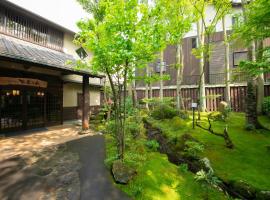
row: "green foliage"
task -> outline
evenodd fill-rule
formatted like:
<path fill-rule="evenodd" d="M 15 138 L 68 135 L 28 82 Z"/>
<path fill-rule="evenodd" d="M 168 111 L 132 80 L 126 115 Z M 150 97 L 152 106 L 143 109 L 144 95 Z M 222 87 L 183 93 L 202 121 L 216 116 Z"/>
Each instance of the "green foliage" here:
<path fill-rule="evenodd" d="M 116 129 L 117 131 L 116 126 L 116 125 L 114 120 L 110 120 L 110 121 L 106 123 L 106 133 L 114 135 L 116 135 Z"/>
<path fill-rule="evenodd" d="M 246 130 L 249 131 L 253 131 L 257 128 L 252 124 L 246 124 L 245 127 Z"/>
<path fill-rule="evenodd" d="M 170 120 L 155 120 L 151 119 L 151 124 L 156 127 L 162 130 L 162 132 L 166 138 L 171 139 L 176 137 L 179 138 L 188 133 L 195 139 L 204 145 L 204 150 L 201 156 L 208 157 L 215 171 L 216 176 L 227 182 L 234 180 L 242 180 L 255 187 L 261 190 L 268 190 L 270 187 L 270 183 L 268 179 L 270 175 L 270 168 L 268 167 L 270 162 L 269 151 L 266 150 L 266 146 L 269 146 L 270 142 L 270 119 L 266 116 L 259 116 L 260 122 L 264 127 L 268 127 L 269 131 L 265 130 L 248 131 L 244 129 L 245 125 L 245 117 L 244 113 L 239 113 L 231 112 L 227 122 L 221 121 L 212 121 L 214 132 L 223 132 L 224 126 L 228 125 L 228 131 L 233 142 L 234 140 L 235 149 L 231 150 L 226 148 L 224 145 L 224 140 L 208 133 L 208 132 L 198 128 L 192 129 L 192 119 L 185 120 L 185 126 L 179 127 L 180 126 L 175 127 Z M 207 127 L 207 115 L 210 113 L 201 113 L 201 119 L 200 123 Z"/>
<path fill-rule="evenodd" d="M 149 141 L 145 141 L 147 142 L 145 143 L 148 148 L 154 151 L 157 151 L 159 147 L 159 143 L 155 140 L 147 140 Z"/>
<path fill-rule="evenodd" d="M 184 163 L 185 164 L 180 164 L 179 167 L 179 171 L 183 173 L 187 173 L 188 171 L 188 165 Z"/>
<path fill-rule="evenodd" d="M 270 118 L 270 97 L 265 97 L 263 103 L 263 113 L 269 116 Z"/>
<path fill-rule="evenodd" d="M 170 119 L 176 116 L 177 116 L 177 111 L 172 107 L 164 103 L 163 103 L 161 104 L 160 104 L 153 109 L 150 114 L 154 119 Z"/>
<path fill-rule="evenodd" d="M 215 176 L 214 175 L 214 174 L 210 172 L 206 172 L 203 170 L 201 170 L 197 172 L 194 178 L 196 179 L 194 180 L 201 182 L 203 184 L 205 184 L 213 186 L 217 186 L 221 181 Z"/>
<path fill-rule="evenodd" d="M 127 132 L 131 134 L 133 137 L 134 138 L 136 138 L 140 135 L 141 131 L 141 124 L 136 122 L 130 122 L 132 121 L 128 122 L 127 121 L 126 128 Z"/>
<path fill-rule="evenodd" d="M 159 98 L 143 99 L 143 103 L 148 103 L 150 107 L 150 108 L 154 108 L 160 106 L 161 104 L 165 104 L 169 105 L 173 107 L 175 103 L 173 98 L 169 97 L 163 97 L 163 100 L 162 100 Z"/>
<path fill-rule="evenodd" d="M 184 152 L 185 150 L 184 154 L 189 157 L 197 159 L 198 157 L 199 159 L 199 154 L 203 152 L 204 150 L 204 145 L 201 144 L 197 142 L 193 141 L 186 141 L 185 144 L 186 148 L 185 146 Z"/>

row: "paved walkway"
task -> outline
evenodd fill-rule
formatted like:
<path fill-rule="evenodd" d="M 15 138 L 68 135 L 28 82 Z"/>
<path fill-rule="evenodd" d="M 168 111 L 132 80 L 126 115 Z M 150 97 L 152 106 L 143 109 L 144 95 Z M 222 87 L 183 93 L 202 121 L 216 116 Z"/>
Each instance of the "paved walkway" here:
<path fill-rule="evenodd" d="M 122 192 L 118 189 L 116 187 L 113 183 L 110 175 L 104 164 L 105 154 L 105 141 L 103 136 L 99 135 L 92 136 L 86 137 L 76 140 L 71 141 L 67 143 L 68 147 L 71 151 L 76 152 L 79 154 L 82 165 L 80 172 L 81 191 L 81 195 L 80 199 L 83 200 L 128 200 L 129 198 Z"/>

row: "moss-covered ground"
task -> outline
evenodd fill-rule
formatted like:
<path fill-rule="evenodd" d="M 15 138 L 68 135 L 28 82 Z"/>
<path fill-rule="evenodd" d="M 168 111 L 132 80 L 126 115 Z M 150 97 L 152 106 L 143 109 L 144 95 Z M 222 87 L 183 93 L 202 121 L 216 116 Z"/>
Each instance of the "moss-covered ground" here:
<path fill-rule="evenodd" d="M 174 117 L 173 119 L 159 120 L 149 119 L 154 126 L 160 128 L 165 136 L 169 139 L 177 138 L 186 133 L 190 134 L 204 144 L 205 148 L 202 156 L 209 158 L 217 176 L 226 181 L 243 181 L 251 185 L 260 190 L 270 190 L 270 183 L 269 179 L 270 175 L 270 130 L 257 130 L 249 131 L 245 130 L 245 117 L 243 113 L 231 113 L 229 118 L 226 123 L 222 121 L 217 121 L 213 122 L 213 130 L 217 132 L 222 133 L 227 123 L 228 126 L 228 132 L 235 146 L 234 150 L 226 148 L 223 138 L 218 137 L 198 127 L 192 130 L 192 120 L 191 118 L 184 120 L 178 117 Z M 270 120 L 263 117 L 259 119 L 264 126 L 269 128 L 270 124 Z M 206 115 L 204 113 L 203 115 L 201 124 L 206 127 L 208 127 Z"/>
<path fill-rule="evenodd" d="M 125 163 L 137 170 L 137 175 L 130 181 L 128 185 L 118 185 L 118 187 L 127 193 L 132 199 L 151 200 L 186 200 L 216 199 L 220 200 L 229 198 L 222 192 L 214 188 L 207 188 L 194 180 L 194 174 L 187 171 L 181 171 L 178 166 L 172 164 L 168 161 L 167 156 L 150 150 L 145 145 L 146 141 L 145 136 L 142 135 L 135 139 L 129 136 L 127 137 L 126 144 Z M 109 168 L 111 165 L 113 160 L 115 159 L 116 151 L 115 139 L 108 133 L 106 136 L 106 159 L 105 163 Z"/>

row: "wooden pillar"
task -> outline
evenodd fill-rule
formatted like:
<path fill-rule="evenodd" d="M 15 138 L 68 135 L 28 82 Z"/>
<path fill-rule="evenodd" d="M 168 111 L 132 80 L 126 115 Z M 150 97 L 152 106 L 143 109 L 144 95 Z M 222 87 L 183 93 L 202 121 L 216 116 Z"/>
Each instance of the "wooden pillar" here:
<path fill-rule="evenodd" d="M 89 76 L 87 75 L 83 75 L 83 84 L 82 88 L 83 92 L 83 96 L 82 111 L 83 112 L 82 117 L 82 129 L 85 130 L 89 129 L 89 107 L 90 103 L 89 86 Z"/>

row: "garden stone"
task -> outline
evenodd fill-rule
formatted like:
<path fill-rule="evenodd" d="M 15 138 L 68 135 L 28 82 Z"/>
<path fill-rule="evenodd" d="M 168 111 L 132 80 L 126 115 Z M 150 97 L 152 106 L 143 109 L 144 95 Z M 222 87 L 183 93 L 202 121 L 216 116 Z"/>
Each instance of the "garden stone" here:
<path fill-rule="evenodd" d="M 261 200 L 270 200 L 270 191 L 261 191 L 257 193 L 256 199 Z"/>
<path fill-rule="evenodd" d="M 114 162 L 112 168 L 112 173 L 116 183 L 125 184 L 126 184 L 136 175 L 136 171 L 126 166 L 125 166 L 123 162 L 119 160 L 118 160 Z"/>
<path fill-rule="evenodd" d="M 219 103 L 218 110 L 219 112 L 224 113 L 228 107 L 228 103 L 224 101 L 222 101 Z"/>

